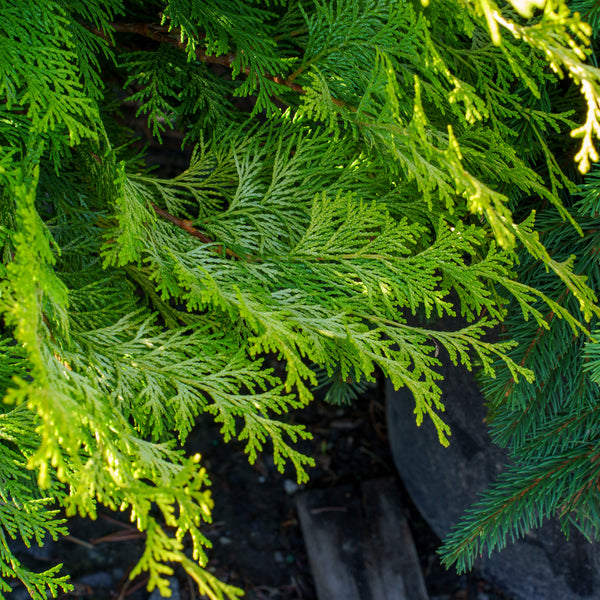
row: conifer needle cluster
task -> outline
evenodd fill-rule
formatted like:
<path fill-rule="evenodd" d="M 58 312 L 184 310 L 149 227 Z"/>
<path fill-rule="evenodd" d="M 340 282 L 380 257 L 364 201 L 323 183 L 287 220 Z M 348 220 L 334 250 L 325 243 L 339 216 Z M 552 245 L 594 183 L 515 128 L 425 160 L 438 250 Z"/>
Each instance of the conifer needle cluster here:
<path fill-rule="evenodd" d="M 234 599 L 242 593 L 205 570 L 209 542 L 201 532 L 212 510 L 209 478 L 200 456 L 186 456 L 181 447 L 198 418 L 212 418 L 220 424 L 223 440 L 242 439 L 250 462 L 261 452 L 271 452 L 278 467 L 294 466 L 299 483 L 307 480 L 313 460 L 294 445 L 311 434 L 285 414 L 308 403 L 324 378 L 333 383 L 332 400 L 348 398 L 379 373 L 413 392 L 416 423 L 432 419 L 442 444 L 450 443 L 436 368 L 442 346 L 454 362 L 482 371 L 496 440 L 509 448 L 516 463 L 448 541 L 445 560 L 467 569 L 483 547 L 494 549 L 555 513 L 593 533 L 600 523 L 598 485 L 600 352 L 593 332 L 597 326 L 599 176 L 593 163 L 600 130 L 600 71 L 595 65 L 592 41 L 600 16 L 589 0 L 513 0 L 505 6 L 490 0 L 332 0 L 65 0 L 5 0 L 0 7 L 0 395 L 0 599 L 22 580 L 34 600 L 71 589 L 59 566 L 40 573 L 28 570 L 11 551 L 11 538 L 34 544 L 66 533 L 65 515 L 95 516 L 99 505 L 126 512 L 146 537 L 146 550 L 130 576 L 147 571 L 150 587 L 166 593 L 174 565 L 181 564 L 210 599 Z M 128 129 L 122 111 L 132 105 L 157 144 L 178 131 L 190 163 L 171 178 L 147 168 L 137 132 Z M 435 321 L 457 316 L 455 329 L 440 330 Z M 505 338 L 493 343 L 487 334 L 503 323 Z M 270 356 L 285 364 L 285 375 L 272 370 Z"/>

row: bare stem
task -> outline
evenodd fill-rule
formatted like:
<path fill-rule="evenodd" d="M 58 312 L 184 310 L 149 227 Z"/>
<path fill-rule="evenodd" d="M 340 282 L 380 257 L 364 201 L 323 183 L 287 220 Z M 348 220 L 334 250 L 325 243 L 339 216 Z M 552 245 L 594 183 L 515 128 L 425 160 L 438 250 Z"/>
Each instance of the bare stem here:
<path fill-rule="evenodd" d="M 180 50 L 186 50 L 186 44 L 181 39 L 179 27 L 169 31 L 167 26 L 145 23 L 129 23 L 115 22 L 110 25 L 115 32 L 130 33 L 135 33 L 158 42 L 168 44 Z M 238 56 L 235 52 L 219 55 L 207 54 L 202 47 L 198 46 L 195 49 L 195 56 L 199 61 L 210 64 L 216 64 L 230 68 Z M 293 82 L 293 78 L 300 73 L 296 73 L 291 77 L 286 78 L 265 73 L 262 76 L 278 84 L 285 86 L 297 93 L 302 94 L 306 93 L 305 88 Z M 110 42 L 109 37 L 102 31 L 90 25 L 89 30 Z M 341 107 L 345 107 L 354 112 L 357 110 L 340 100 L 332 98 L 333 103 Z M 250 67 L 245 67 L 240 71 L 247 77 L 250 73 Z"/>
<path fill-rule="evenodd" d="M 214 240 L 195 228 L 193 226 L 189 220 L 180 219 L 153 203 L 149 203 L 157 215 L 174 224 L 206 244 L 215 244 Z M 232 258 L 241 259 L 239 255 L 228 248 L 224 249 L 226 255 Z M 214 247 L 215 251 L 219 254 L 223 254 L 223 246 L 217 243 Z"/>

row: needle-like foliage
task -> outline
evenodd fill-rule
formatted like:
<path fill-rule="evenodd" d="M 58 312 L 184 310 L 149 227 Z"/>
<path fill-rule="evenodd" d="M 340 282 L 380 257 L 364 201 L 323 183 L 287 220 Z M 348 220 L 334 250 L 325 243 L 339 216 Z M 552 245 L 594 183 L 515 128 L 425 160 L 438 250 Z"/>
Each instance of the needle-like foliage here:
<path fill-rule="evenodd" d="M 442 444 L 450 442 L 436 368 L 441 346 L 458 362 L 523 392 L 492 403 L 499 442 L 524 449 L 517 469 L 499 484 L 503 493 L 540 476 L 527 457 L 545 451 L 549 460 L 538 469 L 565 469 L 565 455 L 581 470 L 549 492 L 541 488 L 486 536 L 491 547 L 502 543 L 504 533 L 535 525 L 543 511 L 580 509 L 581 523 L 597 523 L 588 476 L 595 463 L 586 422 L 595 405 L 580 395 L 574 427 L 583 441 L 566 447 L 553 432 L 565 426 L 561 403 L 544 383 L 555 361 L 544 359 L 542 372 L 512 320 L 505 341 L 490 343 L 488 333 L 507 318 L 522 318 L 548 348 L 559 339 L 574 362 L 585 351 L 593 367 L 597 349 L 585 333 L 599 313 L 586 261 L 598 202 L 591 172 L 579 216 L 564 199 L 576 189 L 563 155 L 570 130 L 584 142 L 572 151 L 582 172 L 596 159 L 600 73 L 586 59 L 591 28 L 561 2 L 519 3 L 501 10 L 492 0 L 438 0 L 427 6 L 404 0 L 242 1 L 166 0 L 162 2 L 9 0 L 0 5 L 0 394 L 0 599 L 19 578 L 35 600 L 70 589 L 57 567 L 40 574 L 27 571 L 12 553 L 10 539 L 20 536 L 27 545 L 67 531 L 58 511 L 95 517 L 98 505 L 128 512 L 146 538 L 146 549 L 131 577 L 147 570 L 150 586 L 166 593 L 173 564 L 180 563 L 211 599 L 236 598 L 241 591 L 215 579 L 204 567 L 209 543 L 200 530 L 211 514 L 210 482 L 198 456 L 186 457 L 181 447 L 199 417 L 218 421 L 224 440 L 242 439 L 250 462 L 267 450 L 281 471 L 290 464 L 303 483 L 314 460 L 295 445 L 311 433 L 285 414 L 308 403 L 325 377 L 337 383 L 331 398 L 344 399 L 381 373 L 414 394 L 416 422 L 432 419 Z M 139 136 L 125 126 L 130 108 L 157 144 L 179 138 L 187 157 L 187 168 L 162 176 L 145 167 Z M 539 406 L 538 440 L 516 413 Z M 468 324 L 443 331 L 429 324 L 450 315 Z M 597 385 L 572 367 L 571 385 Z M 534 212 L 552 206 L 554 222 Z M 562 237 L 545 235 L 555 221 Z"/>

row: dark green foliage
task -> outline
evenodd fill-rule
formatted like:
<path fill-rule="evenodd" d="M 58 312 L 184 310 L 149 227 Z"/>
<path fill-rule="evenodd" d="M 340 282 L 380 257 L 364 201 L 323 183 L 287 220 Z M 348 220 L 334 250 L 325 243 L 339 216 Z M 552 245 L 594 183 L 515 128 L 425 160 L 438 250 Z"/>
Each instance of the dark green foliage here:
<path fill-rule="evenodd" d="M 494 441 L 507 449 L 513 462 L 479 503 L 474 506 L 442 549 L 446 562 L 456 562 L 460 570 L 467 568 L 481 551 L 504 547 L 509 540 L 541 524 L 545 518 L 560 516 L 566 532 L 570 522 L 592 537 L 596 537 L 600 523 L 600 497 L 595 483 L 600 475 L 597 463 L 600 439 L 597 374 L 598 365 L 594 365 L 593 356 L 598 353 L 598 343 L 575 335 L 571 327 L 554 312 L 540 306 L 545 313 L 546 328 L 531 320 L 524 322 L 516 310 L 510 311 L 505 323 L 505 335 L 520 342 L 510 355 L 518 364 L 531 369 L 535 375 L 535 385 L 518 382 L 500 364 L 496 365 L 496 379 L 483 381 L 489 410 L 489 418 Z M 565 226 L 555 213 L 546 213 L 537 220 L 546 246 L 557 257 L 569 258 L 566 252 L 580 257 L 574 269 L 588 276 L 588 284 L 596 290 L 600 284 L 598 221 L 582 217 L 583 238 Z M 576 300 L 564 293 L 564 287 L 548 276 L 544 266 L 523 255 L 521 282 L 534 283 L 558 304 L 576 315 L 581 311 Z M 598 327 L 595 317 L 590 324 L 592 330 Z"/>
<path fill-rule="evenodd" d="M 482 382 L 488 405 L 493 440 L 508 451 L 512 462 L 496 483 L 468 513 L 445 542 L 441 552 L 446 564 L 456 563 L 460 571 L 470 567 L 477 555 L 503 547 L 512 539 L 540 525 L 546 518 L 559 517 L 566 535 L 572 524 L 592 539 L 598 539 L 600 532 L 600 498 L 597 484 L 600 474 L 597 464 L 600 441 L 598 410 L 599 363 L 598 320 L 596 315 L 587 325 L 592 337 L 578 336 L 554 307 L 550 310 L 539 304 L 544 313 L 542 322 L 526 321 L 514 305 L 504 323 L 504 337 L 518 341 L 520 345 L 509 353 L 516 363 L 533 371 L 536 384 L 528 385 L 516 381 L 504 367 L 497 365 L 495 379 L 483 378 Z M 558 260 L 573 262 L 575 272 L 586 278 L 586 284 L 596 291 L 600 286 L 598 219 L 598 170 L 595 165 L 573 195 L 567 201 L 581 228 L 580 236 L 560 219 L 555 211 L 544 211 L 537 218 L 540 237 L 549 252 Z M 544 265 L 522 251 L 520 260 L 519 281 L 540 289 L 560 307 L 583 321 L 582 308 L 548 272 Z M 582 2 L 577 5 L 584 15 L 593 13 L 593 6 Z"/>
<path fill-rule="evenodd" d="M 207 570 L 202 523 L 211 519 L 209 481 L 198 456 L 186 457 L 180 447 L 197 419 L 208 416 L 221 423 L 223 438 L 243 440 L 251 462 L 266 448 L 282 471 L 290 463 L 303 482 L 314 459 L 300 454 L 293 443 L 311 433 L 287 421 L 284 413 L 307 403 L 324 377 L 337 382 L 329 396 L 340 401 L 380 373 L 414 393 L 416 422 L 431 418 L 444 445 L 451 433 L 444 420 L 436 367 L 441 346 L 453 360 L 497 378 L 488 388 L 497 440 L 514 450 L 519 469 L 511 471 L 493 494 L 511 494 L 538 474 L 530 458 L 541 448 L 549 460 L 538 467 L 548 473 L 568 454 L 578 471 L 531 496 L 524 512 L 505 513 L 501 527 L 486 533 L 489 545 L 502 544 L 504 533 L 520 532 L 555 510 L 577 509 L 580 524 L 591 530 L 597 522 L 592 487 L 581 488 L 594 478 L 592 419 L 596 347 L 586 330 L 600 314 L 595 297 L 595 258 L 596 174 L 589 174 L 576 215 L 568 195 L 576 188 L 564 172 L 563 153 L 569 129 L 583 142 L 572 151 L 582 172 L 597 158 L 592 139 L 598 134 L 599 73 L 584 61 L 591 29 L 563 4 L 547 2 L 542 15 L 528 21 L 538 3 L 520 2 L 502 11 L 492 0 L 440 0 L 427 7 L 410 1 L 262 2 L 167 1 L 163 2 L 12 2 L 0 6 L 0 381 L 4 402 L 1 415 L 0 598 L 19 577 L 36 600 L 70 586 L 54 569 L 38 575 L 25 570 L 11 553 L 8 538 L 20 535 L 26 543 L 66 531 L 55 507 L 94 518 L 98 504 L 126 511 L 147 536 L 147 549 L 131 576 L 147 569 L 150 586 L 166 591 L 173 563 L 181 563 L 210 598 L 235 598 L 241 591 L 216 580 Z M 133 105 L 159 143 L 176 130 L 191 158 L 187 169 L 169 179 L 146 170 L 136 136 L 121 124 L 124 105 Z M 566 410 L 556 385 L 542 387 L 554 362 L 541 359 L 546 344 L 563 345 L 571 385 L 587 385 L 588 394 Z M 461 315 L 469 324 L 445 332 L 426 327 L 427 319 Z M 465 547 L 460 535 L 447 558 L 466 565 L 480 546 Z M 551 433 L 567 424 L 581 435 L 572 445 Z M 505 320 L 508 334 L 503 342 L 489 343 L 486 334 Z M 286 366 L 283 375 L 269 366 L 270 355 Z M 517 418 L 526 404 L 535 422 Z M 587 353 L 589 371 L 581 372 L 581 355 Z M 527 353 L 533 335 L 536 353 Z"/>

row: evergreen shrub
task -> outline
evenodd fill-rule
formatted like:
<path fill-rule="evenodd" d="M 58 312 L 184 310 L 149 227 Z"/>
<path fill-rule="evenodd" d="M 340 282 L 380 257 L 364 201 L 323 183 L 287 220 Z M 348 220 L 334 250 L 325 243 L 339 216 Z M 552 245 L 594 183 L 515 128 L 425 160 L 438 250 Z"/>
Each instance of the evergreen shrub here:
<path fill-rule="evenodd" d="M 126 512 L 146 536 L 146 548 L 130 577 L 147 570 L 150 587 L 166 592 L 174 565 L 181 564 L 210 598 L 235 598 L 241 593 L 204 570 L 208 540 L 201 534 L 212 508 L 208 475 L 199 456 L 185 456 L 181 446 L 199 417 L 219 422 L 224 440 L 242 439 L 250 461 L 266 450 L 280 469 L 292 464 L 299 482 L 306 482 L 313 460 L 294 446 L 311 433 L 284 416 L 309 402 L 324 372 L 332 384 L 332 401 L 348 399 L 378 372 L 414 394 L 416 423 L 431 418 L 444 445 L 450 440 L 435 369 L 442 346 L 454 361 L 481 371 L 495 440 L 509 449 L 514 464 L 442 548 L 446 562 L 464 570 L 481 551 L 496 548 L 556 513 L 593 534 L 599 525 L 600 420 L 597 416 L 600 351 L 593 334 L 597 322 L 599 177 L 590 164 L 598 158 L 593 142 L 600 132 L 600 79 L 591 43 L 599 12 L 592 0 L 511 0 L 510 4 L 487 0 L 231 0 L 6 0 L 0 3 L 0 389 L 0 598 L 20 579 L 35 600 L 70 589 L 59 565 L 40 573 L 28 570 L 11 551 L 11 538 L 33 545 L 66 532 L 65 514 L 95 517 L 98 505 Z M 137 134 L 127 128 L 121 111 L 133 105 L 156 141 L 176 130 L 191 157 L 186 169 L 169 178 L 147 168 Z M 434 323 L 441 316 L 457 316 L 455 329 L 441 331 Z M 269 368 L 269 355 L 286 364 L 283 377 Z M 492 342 L 488 334 L 502 324 L 503 339 Z"/>

